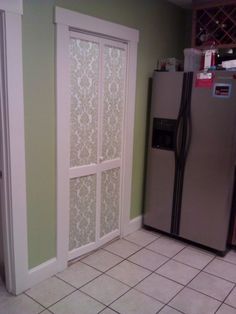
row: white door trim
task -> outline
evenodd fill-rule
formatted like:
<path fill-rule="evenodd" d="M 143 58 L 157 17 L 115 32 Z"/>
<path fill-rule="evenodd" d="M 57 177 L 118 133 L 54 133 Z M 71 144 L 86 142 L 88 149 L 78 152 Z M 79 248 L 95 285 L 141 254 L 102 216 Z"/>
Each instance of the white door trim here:
<path fill-rule="evenodd" d="M 23 0 L 0 0 L 0 10 L 11 13 L 15 13 L 21 15 L 23 15 Z"/>
<path fill-rule="evenodd" d="M 70 133 L 69 126 L 70 90 L 69 55 L 69 46 L 70 30 L 75 29 L 87 33 L 118 40 L 127 43 L 128 50 L 127 71 L 127 103 L 124 134 L 128 134 L 124 139 L 123 168 L 124 175 L 122 179 L 122 186 L 123 200 L 121 206 L 121 235 L 125 234 L 129 224 L 130 218 L 131 186 L 132 174 L 133 146 L 133 136 L 135 103 L 136 77 L 137 53 L 137 45 L 139 37 L 139 33 L 137 30 L 89 16 L 68 10 L 56 7 L 55 15 L 56 31 L 56 88 L 57 110 L 57 261 L 60 266 L 60 271 L 67 267 L 67 263 L 69 250 L 68 246 L 69 232 L 69 211 L 64 209 L 69 209 L 69 143 Z"/>
<path fill-rule="evenodd" d="M 3 53 L 6 59 L 5 70 L 5 75 L 6 81 L 5 90 L 6 96 L 4 100 L 4 110 L 2 104 L 1 108 L 4 133 L 2 138 L 4 147 L 3 156 L 4 154 L 3 181 L 6 206 L 3 210 L 4 255 L 5 259 L 7 289 L 12 293 L 17 294 L 21 292 L 26 288 L 26 284 L 28 272 L 28 253 L 27 232 L 26 209 L 26 191 L 25 168 L 25 151 L 24 118 L 23 85 L 22 60 L 22 41 L 21 16 L 23 12 L 23 8 L 22 1 L 12 0 L 14 1 L 4 0 L 0 0 L 0 8 L 3 12 L 5 33 L 5 48 Z"/>

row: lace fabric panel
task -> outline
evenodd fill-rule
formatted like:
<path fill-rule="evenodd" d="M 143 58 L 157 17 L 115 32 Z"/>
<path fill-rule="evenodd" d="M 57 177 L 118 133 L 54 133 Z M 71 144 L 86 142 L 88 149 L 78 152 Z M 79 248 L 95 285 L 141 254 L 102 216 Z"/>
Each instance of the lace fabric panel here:
<path fill-rule="evenodd" d="M 100 236 L 101 237 L 119 228 L 119 210 L 120 188 L 120 168 L 114 168 L 116 169 L 107 170 L 102 173 L 101 202 Z"/>
<path fill-rule="evenodd" d="M 70 166 L 73 167 L 95 163 L 97 160 L 97 124 L 98 98 L 99 66 L 99 44 L 89 41 L 71 38 L 70 43 L 71 84 L 71 114 L 70 119 L 71 123 L 70 138 Z"/>
<path fill-rule="evenodd" d="M 126 52 L 120 48 L 105 46 L 104 49 L 104 77 L 103 106 L 102 139 L 102 155 L 105 160 L 109 160 L 121 157 L 121 147 L 122 125 L 122 121 L 123 113 L 125 102 L 125 86 L 126 64 Z"/>
<path fill-rule="evenodd" d="M 70 180 L 70 224 L 69 245 L 69 249 L 72 250 L 74 249 L 95 241 L 96 231 L 96 175 L 90 175 L 82 177 L 73 179 Z"/>

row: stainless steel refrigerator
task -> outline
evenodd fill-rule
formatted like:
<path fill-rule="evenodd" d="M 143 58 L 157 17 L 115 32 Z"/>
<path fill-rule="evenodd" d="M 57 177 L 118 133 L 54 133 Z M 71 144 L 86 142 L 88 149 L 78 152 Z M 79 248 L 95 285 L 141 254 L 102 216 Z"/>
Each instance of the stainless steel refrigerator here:
<path fill-rule="evenodd" d="M 216 71 L 207 79 L 203 80 L 198 73 L 168 72 L 155 72 L 153 76 L 152 99 L 148 148 L 145 196 L 144 225 L 197 243 L 223 253 L 226 249 L 229 232 L 229 223 L 233 215 L 231 207 L 234 184 L 234 175 L 236 156 L 236 72 Z"/>

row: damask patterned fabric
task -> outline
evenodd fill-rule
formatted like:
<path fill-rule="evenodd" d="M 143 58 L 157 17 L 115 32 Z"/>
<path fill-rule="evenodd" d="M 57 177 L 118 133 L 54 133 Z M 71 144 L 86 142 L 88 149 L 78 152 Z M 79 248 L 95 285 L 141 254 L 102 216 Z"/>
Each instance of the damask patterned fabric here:
<path fill-rule="evenodd" d="M 95 241 L 96 231 L 96 175 L 91 175 L 70 180 L 70 222 L 69 245 L 69 251 L 74 249 Z"/>
<path fill-rule="evenodd" d="M 120 169 L 118 168 L 109 170 L 102 172 L 102 180 L 101 203 L 101 212 L 100 233 L 100 237 L 101 237 L 113 231 L 118 229 L 119 225 L 119 213 L 120 181 Z"/>
<path fill-rule="evenodd" d="M 123 112 L 124 108 L 125 98 L 125 82 L 126 56 L 125 51 L 119 48 L 104 46 L 104 92 L 103 99 L 104 97 L 103 110 L 103 124 L 102 143 L 103 141 L 102 150 L 102 155 L 104 160 L 108 160 L 117 158 L 121 157 L 121 145 Z"/>
<path fill-rule="evenodd" d="M 98 123 L 97 119 L 99 98 L 98 100 L 99 62 L 99 44 L 83 40 L 71 38 L 70 47 L 71 73 L 71 112 L 70 153 L 70 166 L 72 167 L 94 163 L 97 161 L 97 131 Z"/>

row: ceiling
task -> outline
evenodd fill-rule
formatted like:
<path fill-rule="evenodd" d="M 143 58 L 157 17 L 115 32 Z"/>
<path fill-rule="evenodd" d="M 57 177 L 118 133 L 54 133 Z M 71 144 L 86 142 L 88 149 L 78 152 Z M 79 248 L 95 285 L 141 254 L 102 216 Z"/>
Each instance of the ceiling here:
<path fill-rule="evenodd" d="M 169 0 L 169 2 L 171 2 L 184 8 L 190 8 L 192 3 L 192 0 Z"/>
<path fill-rule="evenodd" d="M 181 7 L 186 9 L 190 9 L 193 2 L 195 4 L 206 3 L 210 3 L 216 1 L 214 0 L 168 0 L 168 1 L 173 3 Z"/>

